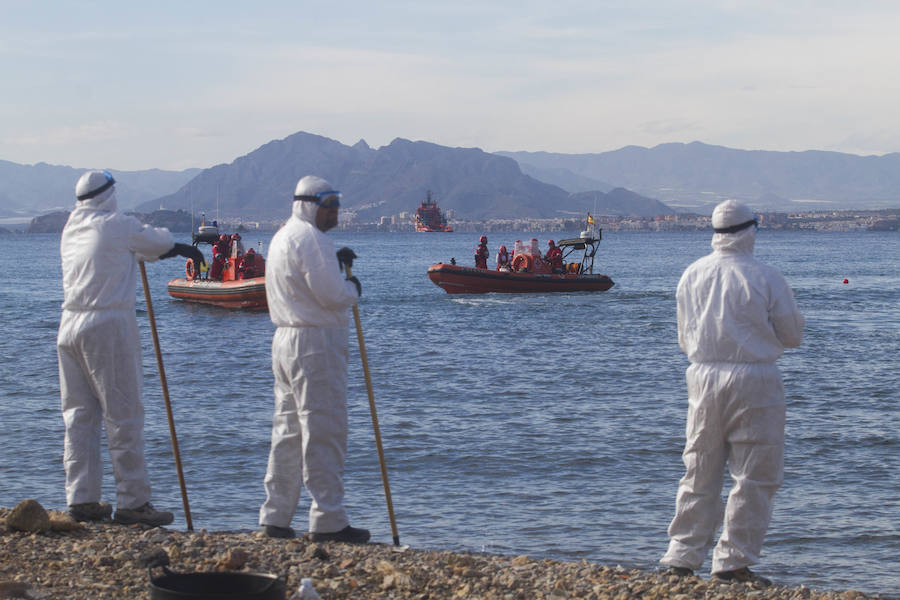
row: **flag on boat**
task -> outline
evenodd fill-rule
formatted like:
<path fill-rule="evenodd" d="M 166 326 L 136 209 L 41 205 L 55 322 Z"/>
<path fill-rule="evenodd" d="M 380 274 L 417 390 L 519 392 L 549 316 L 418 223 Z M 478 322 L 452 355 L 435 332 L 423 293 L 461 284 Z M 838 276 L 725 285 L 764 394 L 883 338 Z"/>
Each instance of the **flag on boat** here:
<path fill-rule="evenodd" d="M 595 225 L 595 222 L 593 217 L 588 212 L 587 221 L 588 225 L 592 226 Z"/>

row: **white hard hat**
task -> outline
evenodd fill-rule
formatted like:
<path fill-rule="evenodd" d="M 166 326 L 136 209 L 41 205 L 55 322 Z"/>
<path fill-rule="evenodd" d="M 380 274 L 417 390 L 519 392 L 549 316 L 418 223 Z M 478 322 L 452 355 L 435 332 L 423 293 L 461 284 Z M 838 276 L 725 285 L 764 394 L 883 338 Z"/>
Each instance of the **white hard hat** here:
<path fill-rule="evenodd" d="M 715 207 L 712 214 L 712 225 L 716 233 L 734 233 L 756 223 L 756 219 L 752 211 L 745 205 L 735 200 L 726 200 Z"/>
<path fill-rule="evenodd" d="M 81 176 L 76 184 L 75 189 L 76 196 L 78 200 L 85 200 L 95 197 L 114 186 L 116 182 L 113 177 L 108 171 L 102 170 L 93 170 L 85 173 Z"/>

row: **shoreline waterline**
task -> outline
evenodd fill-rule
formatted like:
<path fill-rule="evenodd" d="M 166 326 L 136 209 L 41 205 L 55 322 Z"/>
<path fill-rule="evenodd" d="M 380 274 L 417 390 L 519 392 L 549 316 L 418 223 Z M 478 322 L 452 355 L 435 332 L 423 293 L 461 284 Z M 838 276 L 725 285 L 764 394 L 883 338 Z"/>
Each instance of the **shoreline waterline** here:
<path fill-rule="evenodd" d="M 35 598 L 102 599 L 146 597 L 151 587 L 150 573 L 160 576 L 161 569 L 148 570 L 155 562 L 168 560 L 170 570 L 182 573 L 220 572 L 271 573 L 285 581 L 288 597 L 299 587 L 301 578 L 310 578 L 323 600 L 338 598 L 382 598 L 403 599 L 476 598 L 504 600 L 583 598 L 587 599 L 664 598 L 807 598 L 843 600 L 887 598 L 854 590 L 830 591 L 775 585 L 765 588 L 755 584 L 724 583 L 698 576 L 678 577 L 665 573 L 583 561 L 564 561 L 519 556 L 420 549 L 382 544 L 353 545 L 336 543 L 316 544 L 302 536 L 289 540 L 268 538 L 259 531 L 245 532 L 197 530 L 193 532 L 102 523 L 86 523 L 78 531 L 37 533 L 12 531 L 5 525 L 10 509 L 0 508 L 0 596 Z"/>

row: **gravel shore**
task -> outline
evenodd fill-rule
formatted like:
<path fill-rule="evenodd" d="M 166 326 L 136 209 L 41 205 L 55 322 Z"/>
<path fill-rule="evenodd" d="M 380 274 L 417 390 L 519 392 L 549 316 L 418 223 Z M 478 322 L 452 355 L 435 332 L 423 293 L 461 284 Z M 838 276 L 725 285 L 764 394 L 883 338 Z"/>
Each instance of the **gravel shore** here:
<path fill-rule="evenodd" d="M 0 508 L 0 598 L 64 599 L 79 600 L 150 598 L 149 563 L 167 557 L 173 570 L 186 573 L 219 571 L 262 572 L 281 576 L 287 582 L 288 598 L 299 586 L 301 578 L 311 578 L 322 600 L 342 598 L 387 599 L 436 599 L 559 600 L 571 598 L 623 600 L 635 598 L 684 600 L 752 598 L 856 600 L 874 597 L 856 591 L 824 592 L 806 588 L 720 583 L 696 577 L 679 578 L 662 573 L 626 569 L 587 562 L 566 562 L 517 556 L 426 551 L 379 544 L 357 546 L 337 543 L 315 544 L 302 537 L 291 540 L 273 540 L 258 532 L 190 532 L 106 523 L 75 524 L 64 513 L 48 512 L 54 528 L 41 533 L 12 530 L 5 521 L 11 510 Z"/>

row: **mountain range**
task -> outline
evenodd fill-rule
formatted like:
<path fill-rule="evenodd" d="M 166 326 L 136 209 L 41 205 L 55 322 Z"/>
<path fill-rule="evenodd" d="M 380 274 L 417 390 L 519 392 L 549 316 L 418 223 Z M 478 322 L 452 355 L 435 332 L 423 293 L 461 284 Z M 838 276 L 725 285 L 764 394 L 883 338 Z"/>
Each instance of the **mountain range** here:
<path fill-rule="evenodd" d="M 81 174 L 88 169 L 39 163 L 27 166 L 0 159 L 0 218 L 25 218 L 60 210 L 69 210 L 75 205 L 74 186 Z M 117 197 L 120 208 L 126 210 L 146 201 L 167 194 L 183 185 L 203 170 L 194 168 L 181 171 L 168 171 L 156 169 L 133 171 L 109 170 L 117 182 Z"/>
<path fill-rule="evenodd" d="M 239 217 L 250 219 L 282 218 L 288 214 L 295 183 L 304 173 L 322 176 L 343 193 L 342 206 L 354 212 L 361 221 L 374 221 L 380 217 L 414 211 L 430 190 L 442 209 L 453 211 L 458 219 L 471 219 L 579 217 L 599 205 L 602 213 L 645 215 L 668 214 L 674 212 L 658 201 L 622 190 L 574 194 L 524 174 L 514 159 L 487 153 L 477 148 L 452 148 L 422 141 L 415 142 L 399 138 L 376 150 L 362 140 L 352 146 L 301 131 L 282 140 L 272 141 L 227 165 L 219 165 L 203 172 L 173 194 L 137 206 L 137 210 L 146 211 L 160 208 L 202 211 L 229 219 Z"/>
<path fill-rule="evenodd" d="M 318 135 L 300 132 L 268 143 L 231 162 L 206 169 L 115 171 L 120 208 L 148 212 L 161 208 L 186 210 L 225 219 L 262 220 L 282 219 L 288 214 L 294 185 L 301 175 L 313 173 L 324 177 L 344 193 L 342 204 L 363 222 L 414 210 L 430 190 L 443 209 L 461 220 L 570 217 L 584 215 L 653 216 L 683 212 L 710 213 L 713 205 L 726 198 L 742 199 L 759 211 L 780 211 L 883 208 L 900 206 L 900 154 L 865 156 L 820 151 L 786 152 L 737 150 L 695 142 L 664 144 L 651 148 L 632 146 L 597 154 L 565 154 L 541 152 L 485 152 L 476 148 L 455 148 L 398 138 L 376 150 L 362 140 L 351 146 Z M 0 160 L 0 218 L 27 217 L 73 207 L 73 184 L 84 169 L 44 164 L 22 165 Z"/>
<path fill-rule="evenodd" d="M 779 211 L 786 212 L 810 210 L 891 208 L 900 206 L 900 152 L 875 157 L 812 150 L 800 152 L 747 151 L 693 142 L 663 144 L 650 148 L 628 146 L 614 151 L 594 154 L 565 154 L 541 152 L 499 152 L 495 154 L 516 159 L 525 172 L 569 190 L 602 189 L 609 185 L 624 187 L 642 195 L 655 198 L 679 211 L 709 214 L 715 204 L 729 198 L 744 201 L 759 211 Z"/>

